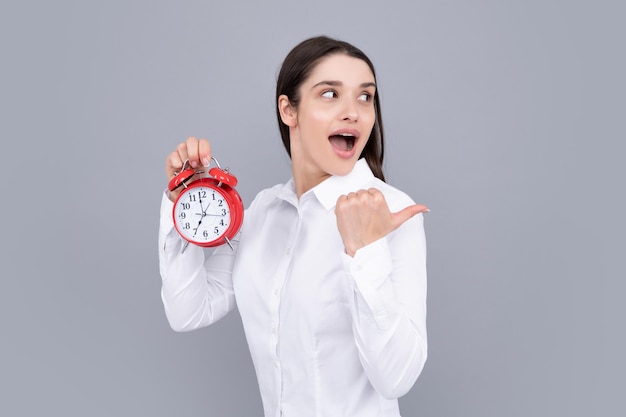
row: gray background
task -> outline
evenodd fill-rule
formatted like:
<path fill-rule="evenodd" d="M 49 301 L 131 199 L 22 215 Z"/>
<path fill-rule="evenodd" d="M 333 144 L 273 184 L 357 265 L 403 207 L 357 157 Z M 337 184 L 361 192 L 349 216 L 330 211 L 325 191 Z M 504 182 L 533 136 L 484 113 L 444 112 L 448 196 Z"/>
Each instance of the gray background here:
<path fill-rule="evenodd" d="M 417 384 L 401 401 L 403 416 L 608 416 L 625 415 L 624 256 L 624 163 L 626 75 L 624 3 L 619 1 L 273 1 L 244 3 L 208 1 L 63 1 L 4 2 L 0 5 L 2 197 L 0 415 L 7 416 L 262 416 L 260 397 L 237 312 L 212 327 L 181 335 L 170 330 L 162 311 L 156 245 L 160 196 L 165 185 L 164 158 L 187 135 L 209 136 L 216 156 L 239 177 L 242 197 L 248 204 L 258 191 L 290 177 L 289 163 L 281 147 L 274 114 L 273 90 L 277 72 L 285 53 L 306 37 L 323 33 L 353 42 L 371 56 L 377 68 L 388 141 L 387 180 L 432 208 L 426 223 L 429 248 L 429 360 Z"/>

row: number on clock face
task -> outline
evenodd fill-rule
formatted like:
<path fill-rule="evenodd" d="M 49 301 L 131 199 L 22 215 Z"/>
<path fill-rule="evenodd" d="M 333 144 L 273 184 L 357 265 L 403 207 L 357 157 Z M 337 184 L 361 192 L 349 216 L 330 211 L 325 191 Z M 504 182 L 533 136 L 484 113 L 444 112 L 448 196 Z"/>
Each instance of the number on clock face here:
<path fill-rule="evenodd" d="M 193 187 L 186 191 L 184 196 L 178 200 L 175 210 L 174 216 L 179 230 L 185 235 L 188 240 L 204 243 L 218 239 L 226 232 L 230 223 L 230 211 L 223 195 L 218 191 L 208 187 L 202 186 Z"/>

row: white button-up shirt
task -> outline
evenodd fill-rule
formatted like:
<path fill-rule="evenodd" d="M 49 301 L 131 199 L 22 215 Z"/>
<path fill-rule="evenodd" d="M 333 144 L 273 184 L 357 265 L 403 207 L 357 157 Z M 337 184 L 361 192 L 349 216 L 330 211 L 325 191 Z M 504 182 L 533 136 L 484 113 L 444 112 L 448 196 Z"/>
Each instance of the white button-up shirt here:
<path fill-rule="evenodd" d="M 426 318 L 426 251 L 422 214 L 415 216 L 389 235 L 357 251 L 353 259 L 346 254 L 337 227 L 334 209 L 338 196 L 361 189 L 376 188 L 383 193 L 391 211 L 395 212 L 413 203 L 407 195 L 374 177 L 365 160 L 359 160 L 352 172 L 345 177 L 331 177 L 298 198 L 292 181 L 260 192 L 245 213 L 242 229 L 233 242 L 234 250 L 224 245 L 207 257 L 204 249 L 191 245 L 181 254 L 181 241 L 172 225 L 172 201 L 163 196 L 159 240 L 160 270 L 162 278 L 162 298 L 169 324 L 177 331 L 193 330 L 216 322 L 235 307 L 239 309 L 257 376 L 266 417 L 399 417 L 397 399 L 411 388 L 421 371 L 427 356 Z"/>

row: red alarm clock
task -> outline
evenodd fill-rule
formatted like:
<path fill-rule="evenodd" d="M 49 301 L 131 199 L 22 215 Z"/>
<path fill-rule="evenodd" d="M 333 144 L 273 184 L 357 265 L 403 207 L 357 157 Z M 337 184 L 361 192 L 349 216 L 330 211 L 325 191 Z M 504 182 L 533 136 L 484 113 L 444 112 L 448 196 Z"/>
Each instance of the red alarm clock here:
<path fill-rule="evenodd" d="M 215 158 L 211 158 L 217 166 L 210 169 L 207 176 L 202 176 L 192 180 L 195 174 L 202 175 L 205 171 L 186 168 L 189 164 L 186 160 L 184 164 L 182 170 L 171 179 L 168 188 L 172 191 L 184 186 L 175 202 L 172 215 L 175 227 L 179 234 L 186 241 L 183 250 L 191 243 L 203 247 L 214 247 L 226 243 L 232 248 L 231 239 L 236 235 L 240 228 L 243 220 L 244 210 L 242 199 L 234 187 L 237 185 L 237 178 L 228 172 L 228 169 L 222 169 Z"/>

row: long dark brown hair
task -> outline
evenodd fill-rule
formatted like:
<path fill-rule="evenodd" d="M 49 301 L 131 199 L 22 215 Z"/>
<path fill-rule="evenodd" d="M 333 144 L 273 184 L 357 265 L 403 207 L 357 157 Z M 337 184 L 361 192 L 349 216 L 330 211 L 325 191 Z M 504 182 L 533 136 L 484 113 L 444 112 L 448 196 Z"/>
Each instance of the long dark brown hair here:
<path fill-rule="evenodd" d="M 285 148 L 291 158 L 290 147 L 289 127 L 282 122 L 277 104 L 280 95 L 286 95 L 294 108 L 298 107 L 300 101 L 299 88 L 308 77 L 318 62 L 323 58 L 333 54 L 342 54 L 362 60 L 368 65 L 376 81 L 376 73 L 372 62 L 362 51 L 349 43 L 324 36 L 320 36 L 305 40 L 292 49 L 284 60 L 278 76 L 276 90 L 276 110 L 281 137 Z M 375 122 L 367 143 L 360 156 L 366 160 L 374 175 L 384 181 L 384 176 L 382 167 L 384 154 L 384 136 L 378 89 L 374 96 Z"/>

